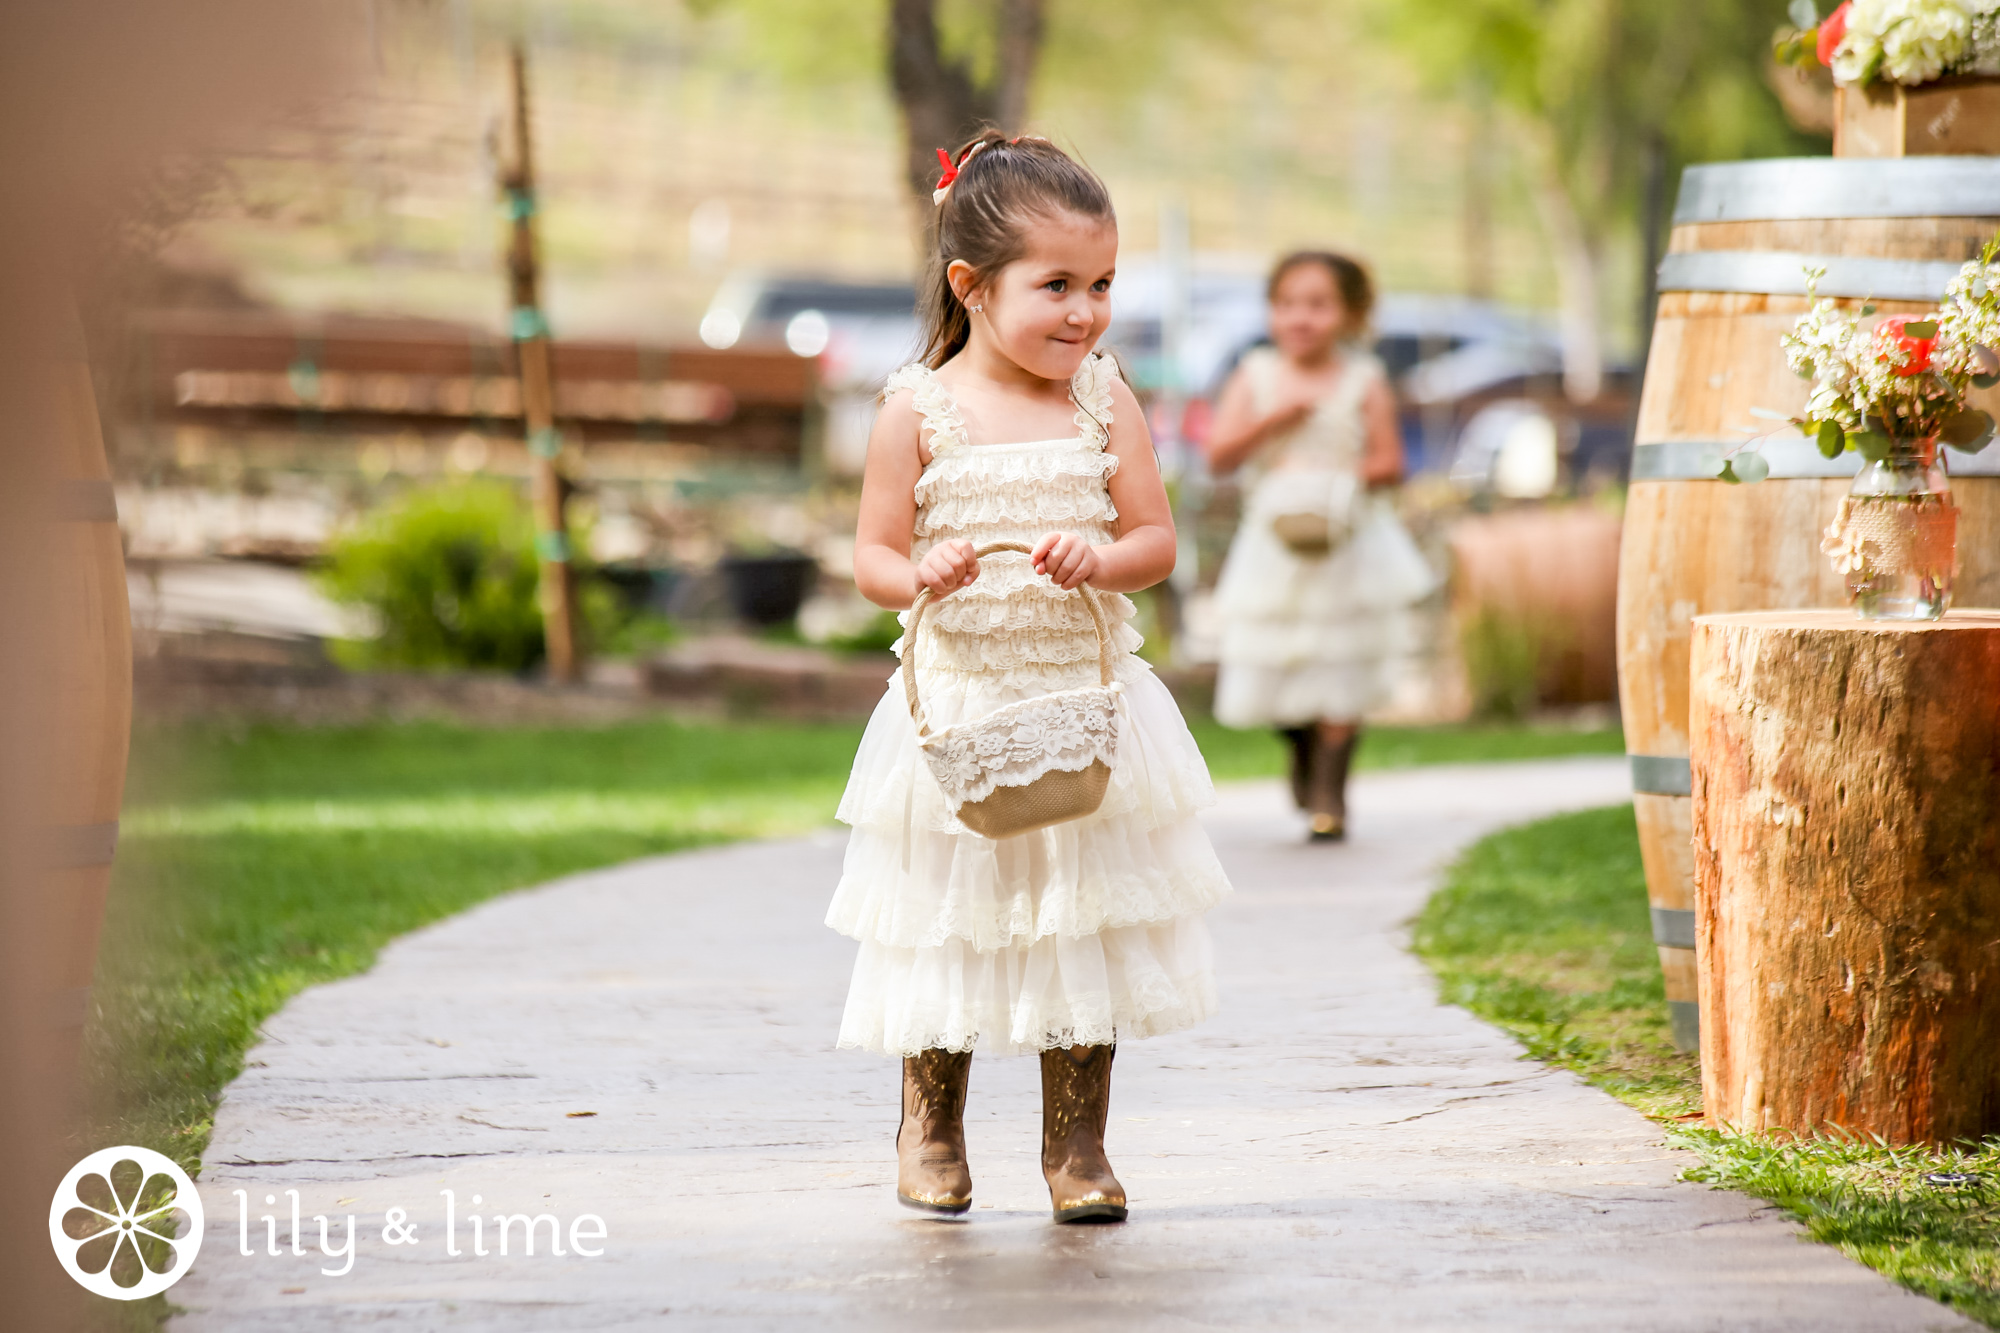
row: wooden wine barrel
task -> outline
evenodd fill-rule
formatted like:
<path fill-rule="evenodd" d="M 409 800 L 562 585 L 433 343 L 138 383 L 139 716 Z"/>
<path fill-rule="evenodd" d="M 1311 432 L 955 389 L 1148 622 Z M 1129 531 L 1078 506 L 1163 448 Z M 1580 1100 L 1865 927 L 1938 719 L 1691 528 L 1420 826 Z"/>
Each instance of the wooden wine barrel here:
<path fill-rule="evenodd" d="M 1819 292 L 1857 306 L 1871 297 L 1883 314 L 1929 310 L 1957 270 L 2000 228 L 2000 158 L 1959 156 L 1886 159 L 1777 159 L 1691 167 L 1684 174 L 1668 250 L 1660 269 L 1658 311 L 1641 398 L 1621 553 L 1617 620 L 1620 694 L 1654 926 L 1679 1046 L 1698 1049 L 1688 750 L 1689 622 L 1698 614 L 1846 606 L 1846 589 L 1818 548 L 1822 534 L 1859 463 L 1853 453 L 1828 461 L 1792 429 L 1752 410 L 1790 417 L 1802 411 L 1810 386 L 1787 368 L 1779 340 L 1806 308 L 1804 267 L 1825 265 Z M 1961 516 L 1957 606 L 2000 606 L 2000 443 L 1975 456 L 1945 451 Z M 1701 475 L 1701 456 L 1783 425 L 1763 446 L 1770 479 L 1754 485 L 1731 485 Z M 1986 391 L 1973 400 L 2000 416 L 2000 391 Z"/>
<path fill-rule="evenodd" d="M 130 627 L 124 564 L 113 491 L 89 372 L 79 336 L 50 372 L 45 407 L 53 489 L 42 506 L 47 523 L 38 578 L 51 593 L 43 602 L 47 657 L 56 672 L 49 685 L 47 813 L 44 887 L 53 909 L 55 993 L 50 998 L 50 1017 L 58 1032 L 58 1057 L 71 1073 L 80 1051 L 117 837 L 131 726 L 132 672 Z"/>

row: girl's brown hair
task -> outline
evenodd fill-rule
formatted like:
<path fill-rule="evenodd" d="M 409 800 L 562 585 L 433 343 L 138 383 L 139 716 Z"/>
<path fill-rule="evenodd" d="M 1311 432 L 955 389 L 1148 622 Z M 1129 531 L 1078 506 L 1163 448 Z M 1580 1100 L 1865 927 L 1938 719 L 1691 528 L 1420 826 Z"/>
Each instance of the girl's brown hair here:
<path fill-rule="evenodd" d="M 932 369 L 940 367 L 967 344 L 971 318 L 949 285 L 949 267 L 955 260 L 967 263 L 982 284 L 1024 253 L 1028 226 L 1033 220 L 1065 212 L 1110 223 L 1116 219 L 1107 189 L 1096 175 L 1046 139 L 1031 137 L 1010 138 L 990 129 L 964 144 L 952 158 L 959 172 L 937 211 L 934 247 L 919 304 L 923 338 L 921 360 Z"/>
<path fill-rule="evenodd" d="M 1373 281 L 1364 265 L 1350 257 L 1329 251 L 1301 250 L 1286 255 L 1272 268 L 1267 284 L 1267 300 L 1273 299 L 1282 280 L 1293 270 L 1308 265 L 1319 265 L 1328 271 L 1348 315 L 1348 326 L 1344 336 L 1354 337 L 1365 329 L 1376 300 Z"/>

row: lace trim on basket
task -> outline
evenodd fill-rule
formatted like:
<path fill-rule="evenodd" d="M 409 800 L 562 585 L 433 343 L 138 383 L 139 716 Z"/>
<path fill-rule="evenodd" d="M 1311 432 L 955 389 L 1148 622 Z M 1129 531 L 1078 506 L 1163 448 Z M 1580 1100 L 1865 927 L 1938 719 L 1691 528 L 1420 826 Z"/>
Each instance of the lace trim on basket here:
<path fill-rule="evenodd" d="M 944 728 L 921 741 L 931 768 L 953 809 L 985 799 L 999 786 L 1024 786 L 1051 771 L 1080 771 L 1101 760 L 1108 767 L 1115 766 L 1119 727 L 1117 700 L 1124 688 L 1116 682 L 1109 686 L 1074 689 L 1012 704 L 969 722 Z"/>

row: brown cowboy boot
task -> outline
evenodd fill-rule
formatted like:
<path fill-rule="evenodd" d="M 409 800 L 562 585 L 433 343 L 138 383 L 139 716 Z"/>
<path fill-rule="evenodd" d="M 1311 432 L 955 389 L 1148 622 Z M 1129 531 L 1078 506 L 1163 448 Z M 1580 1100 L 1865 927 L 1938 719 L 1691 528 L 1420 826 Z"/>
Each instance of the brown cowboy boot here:
<path fill-rule="evenodd" d="M 1278 734 L 1287 746 L 1290 789 L 1296 806 L 1301 810 L 1310 809 L 1310 783 L 1312 759 L 1315 749 L 1316 727 L 1309 726 L 1279 729 Z"/>
<path fill-rule="evenodd" d="M 1056 1223 L 1121 1222 L 1127 1218 L 1127 1198 L 1104 1153 L 1104 1135 L 1108 1118 L 1109 1088 L 1115 1045 L 1097 1045 L 1043 1050 L 1041 1060 L 1044 1108 L 1043 1165 Z"/>
<path fill-rule="evenodd" d="M 1357 723 L 1322 723 L 1313 728 L 1314 740 L 1310 785 L 1311 841 L 1342 841 L 1346 835 L 1345 793 L 1353 754 L 1357 744 L 1360 729 Z"/>
<path fill-rule="evenodd" d="M 902 1115 L 897 1136 L 898 1170 L 897 1200 L 905 1206 L 925 1212 L 950 1215 L 966 1213 L 971 1203 L 971 1184 L 962 1122 L 972 1053 L 929 1049 L 903 1061 Z"/>

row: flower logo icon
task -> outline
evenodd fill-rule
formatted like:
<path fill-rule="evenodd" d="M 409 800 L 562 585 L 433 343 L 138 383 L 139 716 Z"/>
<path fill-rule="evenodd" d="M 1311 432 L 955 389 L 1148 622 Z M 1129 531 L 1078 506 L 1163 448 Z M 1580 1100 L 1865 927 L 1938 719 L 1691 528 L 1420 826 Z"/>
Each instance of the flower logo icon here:
<path fill-rule="evenodd" d="M 203 1206 L 192 1181 L 173 1160 L 143 1147 L 121 1146 L 94 1152 L 71 1168 L 56 1192 L 50 1211 L 50 1235 L 59 1261 L 71 1277 L 90 1292 L 115 1300 L 138 1300 L 167 1290 L 188 1271 L 200 1247 L 204 1232 Z"/>

